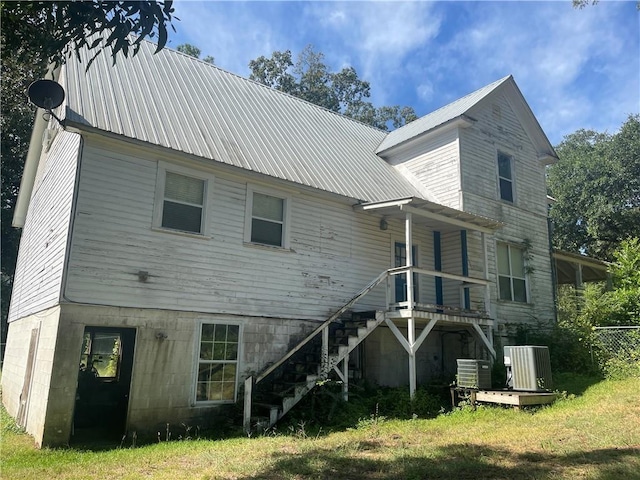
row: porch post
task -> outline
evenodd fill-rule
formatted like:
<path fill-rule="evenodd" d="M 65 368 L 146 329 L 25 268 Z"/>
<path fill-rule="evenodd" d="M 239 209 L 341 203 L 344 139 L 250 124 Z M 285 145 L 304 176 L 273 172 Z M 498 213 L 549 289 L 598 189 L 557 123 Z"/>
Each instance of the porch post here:
<path fill-rule="evenodd" d="M 407 281 L 406 281 L 408 309 L 412 311 L 414 307 L 413 287 L 413 275 L 411 269 L 413 265 L 413 255 L 412 232 L 412 214 L 406 211 L 405 228 L 406 262 L 405 266 L 409 269 L 407 273 Z"/>
<path fill-rule="evenodd" d="M 409 352 L 409 379 L 410 395 L 413 399 L 416 389 L 416 371 L 415 344 L 415 320 L 413 316 L 414 302 L 414 296 L 413 273 L 412 269 L 413 263 L 412 216 L 411 212 L 406 212 L 405 223 L 406 264 L 407 270 L 406 286 L 407 288 L 406 296 L 408 304 L 409 316 L 407 323 L 408 330 L 407 335 L 407 339 L 410 347 Z"/>
<path fill-rule="evenodd" d="M 488 270 L 488 254 L 486 236 L 485 232 L 481 232 L 481 240 L 484 258 L 483 267 L 484 279 L 487 280 L 489 279 Z M 484 289 L 484 297 L 485 311 L 493 318 L 491 313 L 490 300 L 490 287 L 487 282 Z"/>

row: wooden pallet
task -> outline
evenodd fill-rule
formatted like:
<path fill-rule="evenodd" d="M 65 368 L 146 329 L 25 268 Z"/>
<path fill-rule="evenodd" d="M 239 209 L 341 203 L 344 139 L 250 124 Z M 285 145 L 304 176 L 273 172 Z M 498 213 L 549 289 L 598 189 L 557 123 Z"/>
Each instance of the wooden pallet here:
<path fill-rule="evenodd" d="M 545 392 L 533 392 L 502 390 L 480 390 L 475 393 L 475 401 L 480 402 L 495 403 L 509 405 L 516 407 L 549 404 L 554 402 L 557 397 L 557 393 Z"/>
<path fill-rule="evenodd" d="M 467 398 L 473 406 L 478 402 L 511 405 L 515 408 L 553 403 L 557 397 L 557 393 L 545 392 L 534 392 L 506 390 L 481 390 L 455 387 L 451 389 L 452 402 L 455 407 L 455 398 Z"/>

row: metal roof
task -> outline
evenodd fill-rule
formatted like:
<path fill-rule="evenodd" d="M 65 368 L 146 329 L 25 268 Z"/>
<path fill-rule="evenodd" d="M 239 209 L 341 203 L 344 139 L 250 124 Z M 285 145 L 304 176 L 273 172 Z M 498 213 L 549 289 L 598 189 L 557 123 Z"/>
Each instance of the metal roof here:
<path fill-rule="evenodd" d="M 382 152 L 451 121 L 465 114 L 471 108 L 505 82 L 514 79 L 509 75 L 475 91 L 449 104 L 398 129 L 393 131 L 387 135 L 376 150 L 377 153 Z"/>
<path fill-rule="evenodd" d="M 139 53 L 114 65 L 108 55 L 100 55 L 85 73 L 88 60 L 87 52 L 81 52 L 81 63 L 73 55 L 63 69 L 61 80 L 66 90 L 65 123 L 80 129 L 87 126 L 240 168 L 364 201 L 376 201 L 404 197 L 423 197 L 414 186 L 375 152 L 387 133 L 223 70 L 215 66 L 167 48 L 154 55 L 155 45 L 143 41 Z"/>

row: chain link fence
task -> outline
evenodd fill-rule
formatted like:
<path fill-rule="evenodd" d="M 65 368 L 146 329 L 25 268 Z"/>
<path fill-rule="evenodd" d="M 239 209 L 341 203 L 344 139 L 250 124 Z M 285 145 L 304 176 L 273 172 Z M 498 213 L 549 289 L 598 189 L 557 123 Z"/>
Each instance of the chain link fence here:
<path fill-rule="evenodd" d="M 640 326 L 618 326 L 614 327 L 594 327 L 592 349 L 592 359 L 596 362 L 603 368 L 606 375 L 613 377 L 638 376 L 640 369 Z"/>
<path fill-rule="evenodd" d="M 630 357 L 640 349 L 640 326 L 618 326 L 614 327 L 594 327 L 594 347 L 611 356 L 624 357 Z"/>

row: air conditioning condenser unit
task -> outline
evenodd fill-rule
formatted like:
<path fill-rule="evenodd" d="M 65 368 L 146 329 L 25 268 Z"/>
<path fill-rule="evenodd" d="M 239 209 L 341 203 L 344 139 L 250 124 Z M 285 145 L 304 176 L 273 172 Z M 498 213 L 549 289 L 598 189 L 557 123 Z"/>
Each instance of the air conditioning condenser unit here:
<path fill-rule="evenodd" d="M 549 350 L 547 346 L 504 346 L 504 363 L 507 370 L 507 387 L 514 390 L 529 391 L 549 391 L 553 388 Z"/>

